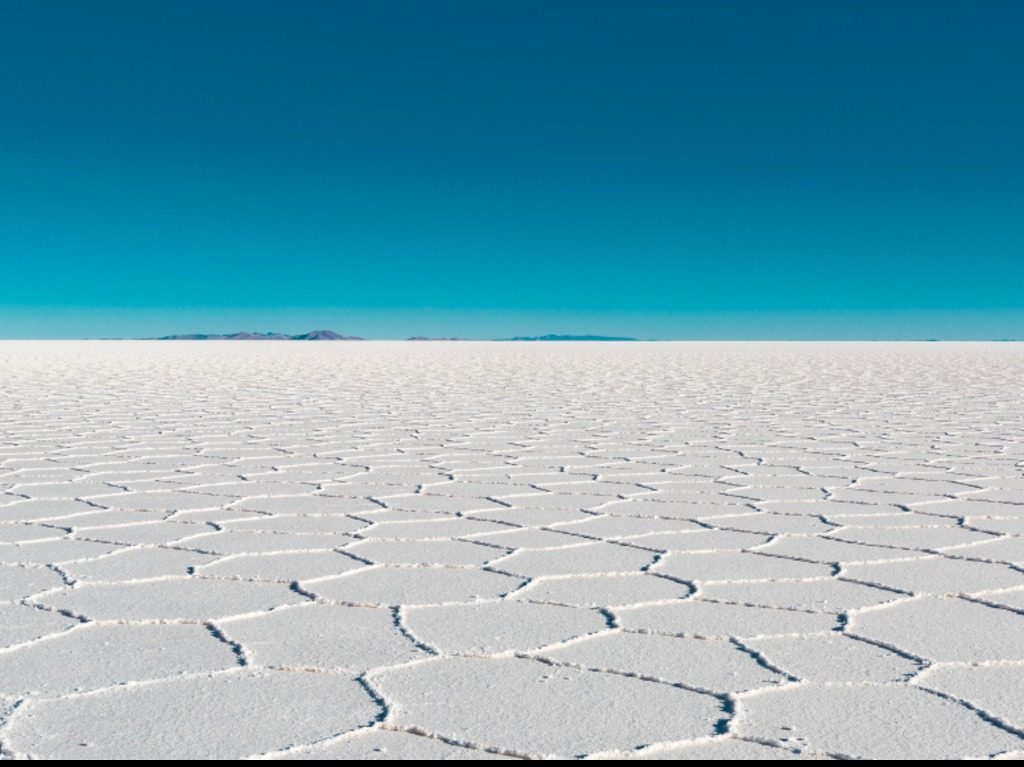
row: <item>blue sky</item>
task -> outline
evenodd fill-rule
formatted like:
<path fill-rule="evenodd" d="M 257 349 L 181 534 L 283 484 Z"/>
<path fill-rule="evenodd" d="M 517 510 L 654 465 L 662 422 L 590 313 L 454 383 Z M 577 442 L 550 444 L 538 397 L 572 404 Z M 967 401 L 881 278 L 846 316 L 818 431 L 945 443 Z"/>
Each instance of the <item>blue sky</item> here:
<path fill-rule="evenodd" d="M 1024 5 L 1018 2 L 606 1 L 425 2 L 303 0 L 298 2 L 151 0 L 140 2 L 20 0 L 0 8 L 0 337 L 144 336 L 175 332 L 329 328 L 374 338 L 423 334 L 487 337 L 548 333 L 599 333 L 664 338 L 1024 338 L 1024 101 L 1018 95 L 1024 72 Z"/>

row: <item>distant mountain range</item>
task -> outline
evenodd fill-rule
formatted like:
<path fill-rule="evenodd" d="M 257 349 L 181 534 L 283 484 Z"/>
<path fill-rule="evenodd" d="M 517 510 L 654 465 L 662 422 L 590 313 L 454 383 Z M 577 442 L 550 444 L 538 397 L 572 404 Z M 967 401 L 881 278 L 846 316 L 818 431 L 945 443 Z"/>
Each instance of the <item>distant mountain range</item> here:
<path fill-rule="evenodd" d="M 498 339 L 505 341 L 636 341 L 640 339 L 629 337 L 620 337 L 593 335 L 542 335 L 544 336 L 520 337 L 516 337 L 505 339 Z"/>
<path fill-rule="evenodd" d="M 219 340 L 242 341 L 346 341 L 365 340 L 359 337 L 344 335 L 331 330 L 315 330 L 302 334 L 294 335 L 272 332 L 240 332 L 229 334 L 181 334 L 160 337 L 154 340 Z M 502 341 L 637 341 L 637 338 L 593 335 L 552 335 L 496 339 Z M 415 336 L 405 339 L 411 341 L 457 341 L 466 339 L 454 338 L 436 338 L 421 336 Z"/>
<path fill-rule="evenodd" d="M 311 341 L 325 341 L 364 340 L 358 337 L 343 335 L 330 330 L 315 330 L 304 334 L 292 335 L 270 332 L 265 333 L 253 332 L 241 332 L 230 334 L 193 334 L 171 335 L 158 338 L 157 340 L 222 340 L 245 341 L 276 340 Z"/>

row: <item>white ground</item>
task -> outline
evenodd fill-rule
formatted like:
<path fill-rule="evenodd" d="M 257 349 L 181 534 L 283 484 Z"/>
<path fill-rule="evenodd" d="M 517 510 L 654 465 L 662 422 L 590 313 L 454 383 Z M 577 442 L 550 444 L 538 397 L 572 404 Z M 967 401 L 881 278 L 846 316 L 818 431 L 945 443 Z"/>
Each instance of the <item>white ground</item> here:
<path fill-rule="evenodd" d="M 510 756 L 636 755 L 655 758 L 982 757 L 1024 752 L 1024 348 L 1014 344 L 623 344 L 6 342 L 0 348 L 0 742 L 4 756 L 121 757 L 472 758 Z"/>

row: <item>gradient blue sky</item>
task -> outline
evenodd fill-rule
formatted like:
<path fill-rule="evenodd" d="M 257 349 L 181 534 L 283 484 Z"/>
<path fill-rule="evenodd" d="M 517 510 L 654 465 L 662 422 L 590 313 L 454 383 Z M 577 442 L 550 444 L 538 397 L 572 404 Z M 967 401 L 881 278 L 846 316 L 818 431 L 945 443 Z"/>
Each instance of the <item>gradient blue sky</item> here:
<path fill-rule="evenodd" d="M 489 337 L 541 333 L 598 333 L 667 338 L 753 338 L 1024 337 L 1024 2 L 927 2 L 509 0 L 496 2 L 100 0 L 9 0 L 0 12 L 0 337 L 142 336 L 176 332 L 330 328 L 373 338 L 426 334 Z"/>

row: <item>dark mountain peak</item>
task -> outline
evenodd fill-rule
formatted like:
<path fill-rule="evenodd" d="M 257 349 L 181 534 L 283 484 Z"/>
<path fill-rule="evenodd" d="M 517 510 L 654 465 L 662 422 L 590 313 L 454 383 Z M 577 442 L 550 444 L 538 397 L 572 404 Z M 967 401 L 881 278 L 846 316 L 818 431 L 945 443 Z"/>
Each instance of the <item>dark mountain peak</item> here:
<path fill-rule="evenodd" d="M 354 336 L 349 336 L 343 335 L 331 330 L 315 330 L 304 334 L 291 336 L 291 340 L 363 340 Z"/>

